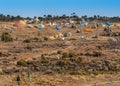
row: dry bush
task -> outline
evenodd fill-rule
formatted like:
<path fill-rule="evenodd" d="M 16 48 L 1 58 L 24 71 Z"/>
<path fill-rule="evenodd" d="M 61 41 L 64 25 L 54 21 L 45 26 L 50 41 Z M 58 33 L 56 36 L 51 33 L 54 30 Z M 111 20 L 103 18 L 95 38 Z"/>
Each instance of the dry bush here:
<path fill-rule="evenodd" d="M 1 37 L 1 41 L 9 42 L 14 40 L 13 39 L 11 35 L 9 33 L 5 32 L 6 33 L 3 33 Z"/>
<path fill-rule="evenodd" d="M 26 39 L 22 42 L 26 43 L 30 43 L 32 41 L 30 39 Z"/>
<path fill-rule="evenodd" d="M 22 60 L 17 61 L 17 65 L 22 66 L 26 66 L 27 64 L 27 63 L 24 59 L 20 59 Z"/>

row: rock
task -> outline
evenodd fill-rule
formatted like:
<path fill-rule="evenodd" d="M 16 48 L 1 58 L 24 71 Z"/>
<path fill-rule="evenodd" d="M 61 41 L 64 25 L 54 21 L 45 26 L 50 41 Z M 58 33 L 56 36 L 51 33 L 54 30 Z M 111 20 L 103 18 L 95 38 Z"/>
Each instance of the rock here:
<path fill-rule="evenodd" d="M 81 30 L 77 30 L 76 33 L 81 33 Z"/>
<path fill-rule="evenodd" d="M 81 36 L 80 39 L 82 41 L 86 40 L 87 39 L 83 36 Z"/>
<path fill-rule="evenodd" d="M 119 49 L 113 49 L 112 52 L 119 53 L 120 51 Z"/>
<path fill-rule="evenodd" d="M 64 34 L 64 37 L 67 37 L 72 36 L 72 33 L 70 32 L 68 32 Z"/>
<path fill-rule="evenodd" d="M 118 43 L 117 39 L 116 39 L 112 37 L 110 37 L 109 39 L 108 37 L 108 42 L 112 45 L 116 45 Z"/>

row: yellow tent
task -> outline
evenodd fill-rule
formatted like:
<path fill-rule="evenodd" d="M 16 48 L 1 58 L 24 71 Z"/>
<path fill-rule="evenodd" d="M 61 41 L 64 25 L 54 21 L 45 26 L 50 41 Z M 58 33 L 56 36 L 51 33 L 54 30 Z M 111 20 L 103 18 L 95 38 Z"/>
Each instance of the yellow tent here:
<path fill-rule="evenodd" d="M 17 23 L 21 25 L 26 25 L 26 22 L 21 20 Z"/>

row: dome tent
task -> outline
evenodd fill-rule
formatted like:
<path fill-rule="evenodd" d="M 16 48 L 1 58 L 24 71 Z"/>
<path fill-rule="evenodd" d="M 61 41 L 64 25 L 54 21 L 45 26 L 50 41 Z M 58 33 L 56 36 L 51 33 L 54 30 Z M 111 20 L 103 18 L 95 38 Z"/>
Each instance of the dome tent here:
<path fill-rule="evenodd" d="M 70 19 L 67 21 L 71 24 L 73 24 L 75 22 L 71 19 Z"/>
<path fill-rule="evenodd" d="M 41 21 L 37 24 L 41 25 L 39 27 L 40 31 L 41 30 L 45 28 L 45 24 L 43 24 L 43 21 Z"/>
<path fill-rule="evenodd" d="M 41 22 L 38 22 L 38 24 L 43 25 L 43 21 L 39 21 Z"/>
<path fill-rule="evenodd" d="M 82 23 L 85 23 L 86 22 L 85 19 L 82 19 Z"/>
<path fill-rule="evenodd" d="M 80 23 L 80 27 L 82 27 L 86 25 L 82 23 L 81 25 Z"/>
<path fill-rule="evenodd" d="M 94 32 L 94 30 L 92 29 L 85 29 L 84 32 Z"/>
<path fill-rule="evenodd" d="M 26 22 L 21 20 L 17 23 L 21 25 L 26 25 Z"/>
<path fill-rule="evenodd" d="M 45 26 L 44 25 L 40 25 L 39 28 L 40 30 L 44 29 Z"/>
<path fill-rule="evenodd" d="M 26 24 L 26 22 L 21 20 L 13 24 L 14 27 L 19 27 L 27 25 Z"/>
<path fill-rule="evenodd" d="M 56 26 L 56 30 L 60 30 L 61 28 L 61 26 L 57 25 Z"/>
<path fill-rule="evenodd" d="M 105 24 L 110 27 L 110 26 L 114 26 L 115 25 L 109 22 L 106 22 Z"/>

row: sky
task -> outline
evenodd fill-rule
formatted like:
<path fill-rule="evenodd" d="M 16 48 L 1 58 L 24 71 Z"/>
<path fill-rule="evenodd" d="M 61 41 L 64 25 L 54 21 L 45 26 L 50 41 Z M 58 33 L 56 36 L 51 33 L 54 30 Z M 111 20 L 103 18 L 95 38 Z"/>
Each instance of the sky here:
<path fill-rule="evenodd" d="M 31 17 L 38 16 L 42 16 L 46 14 L 47 16 L 48 14 L 55 15 L 61 15 L 65 14 L 68 15 L 72 15 L 70 14 L 74 12 L 79 16 L 85 15 L 90 16 L 96 15 L 107 16 L 120 16 L 120 0 L 0 0 L 0 14 L 3 14 L 8 15 L 6 14 L 15 15 L 13 16 L 19 15 L 23 17 L 27 17 L 27 16 Z"/>

